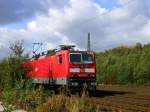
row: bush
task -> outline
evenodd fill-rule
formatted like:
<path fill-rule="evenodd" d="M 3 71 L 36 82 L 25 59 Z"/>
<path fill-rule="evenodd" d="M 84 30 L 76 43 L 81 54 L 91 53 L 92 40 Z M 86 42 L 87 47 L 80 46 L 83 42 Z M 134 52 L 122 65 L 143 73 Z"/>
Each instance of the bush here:
<path fill-rule="evenodd" d="M 1 88 L 0 98 L 5 102 L 6 106 L 11 104 L 14 105 L 18 106 L 22 104 L 22 105 L 27 104 L 28 106 L 27 100 L 31 100 L 29 98 L 30 95 L 34 95 L 36 97 L 37 93 L 34 92 L 34 87 L 32 83 L 32 80 L 27 77 L 26 76 L 27 72 L 29 72 L 28 69 L 23 66 L 23 64 L 26 59 L 27 58 L 23 55 L 23 51 L 24 51 L 22 44 L 23 45 L 22 41 L 18 41 L 16 42 L 10 46 L 11 50 L 12 50 L 11 54 L 8 58 L 4 59 L 0 62 L 0 90 Z M 37 100 L 36 98 L 34 99 Z"/>
<path fill-rule="evenodd" d="M 89 101 L 90 100 L 85 97 L 84 96 L 79 98 L 80 97 L 67 97 L 62 95 L 59 95 L 50 97 L 49 98 L 47 101 L 48 102 L 46 102 L 38 107 L 37 106 L 36 112 L 96 112 L 97 108 L 96 106 Z"/>

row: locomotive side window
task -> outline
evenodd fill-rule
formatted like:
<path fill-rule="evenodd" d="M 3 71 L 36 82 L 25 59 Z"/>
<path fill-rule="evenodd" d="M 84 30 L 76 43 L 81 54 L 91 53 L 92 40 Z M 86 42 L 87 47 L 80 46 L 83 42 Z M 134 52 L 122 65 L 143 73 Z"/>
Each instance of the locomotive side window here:
<path fill-rule="evenodd" d="M 78 53 L 74 54 L 76 53 L 72 54 L 70 54 L 70 62 L 74 64 L 80 64 L 82 62 L 81 55 L 80 53 L 76 54 Z"/>
<path fill-rule="evenodd" d="M 58 58 L 58 63 L 61 64 L 62 64 L 62 55 L 59 55 Z"/>

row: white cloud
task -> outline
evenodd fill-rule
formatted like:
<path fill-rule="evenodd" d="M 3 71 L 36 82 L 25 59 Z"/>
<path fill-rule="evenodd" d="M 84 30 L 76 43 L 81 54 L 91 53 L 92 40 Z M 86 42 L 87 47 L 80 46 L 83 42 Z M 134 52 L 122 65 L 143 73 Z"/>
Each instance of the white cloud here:
<path fill-rule="evenodd" d="M 150 4 L 149 0 L 120 0 L 121 7 L 117 7 L 110 10 L 103 8 L 98 4 L 90 0 L 79 0 L 81 1 L 74 0 L 70 0 L 64 7 L 58 8 L 49 8 L 47 15 L 39 15 L 33 20 L 27 24 L 27 28 L 25 29 L 16 30 L 14 29 L 0 28 L 0 39 L 1 37 L 0 46 L 2 42 L 6 49 L 10 40 L 11 41 L 20 39 L 24 39 L 27 49 L 31 48 L 31 42 L 41 42 L 45 43 L 48 48 L 53 48 L 61 44 L 75 44 L 82 49 L 86 47 L 87 35 L 88 32 L 91 32 L 92 45 L 93 49 L 100 51 L 106 49 L 114 47 L 119 45 L 132 44 L 138 42 L 146 43 L 150 42 L 150 32 L 149 34 L 150 28 Z"/>

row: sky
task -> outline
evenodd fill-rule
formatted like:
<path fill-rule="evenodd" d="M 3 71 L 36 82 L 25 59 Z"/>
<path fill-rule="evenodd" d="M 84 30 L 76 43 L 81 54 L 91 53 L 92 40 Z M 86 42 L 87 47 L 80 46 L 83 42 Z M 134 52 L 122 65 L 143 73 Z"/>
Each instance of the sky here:
<path fill-rule="evenodd" d="M 55 48 L 59 45 L 64 44 L 72 44 L 76 45 L 79 49 L 86 49 L 87 45 L 87 35 L 89 31 L 91 34 L 91 46 L 93 50 L 98 51 L 102 51 L 113 48 L 119 46 L 129 45 L 133 45 L 139 42 L 143 44 L 150 43 L 150 0 L 0 0 L 0 59 L 1 59 L 9 55 L 9 44 L 14 42 L 18 40 L 23 40 L 25 48 L 27 53 L 32 54 L 32 43 L 37 42 L 43 42 L 43 49 L 51 49 Z"/>

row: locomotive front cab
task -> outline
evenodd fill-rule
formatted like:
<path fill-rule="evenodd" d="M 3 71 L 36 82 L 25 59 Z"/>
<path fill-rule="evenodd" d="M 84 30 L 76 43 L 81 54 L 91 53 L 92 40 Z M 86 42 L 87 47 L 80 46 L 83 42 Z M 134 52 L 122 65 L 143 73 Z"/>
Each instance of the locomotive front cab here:
<path fill-rule="evenodd" d="M 69 82 L 71 86 L 76 86 L 83 87 L 85 85 L 90 89 L 95 89 L 96 87 L 96 69 L 95 54 L 94 52 L 82 51 L 77 51 L 75 52 L 70 52 L 69 57 Z"/>

